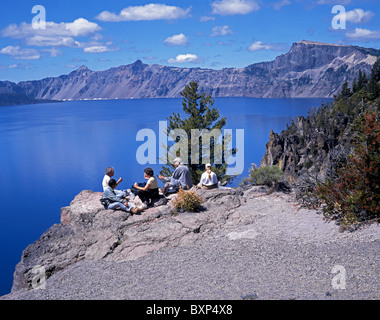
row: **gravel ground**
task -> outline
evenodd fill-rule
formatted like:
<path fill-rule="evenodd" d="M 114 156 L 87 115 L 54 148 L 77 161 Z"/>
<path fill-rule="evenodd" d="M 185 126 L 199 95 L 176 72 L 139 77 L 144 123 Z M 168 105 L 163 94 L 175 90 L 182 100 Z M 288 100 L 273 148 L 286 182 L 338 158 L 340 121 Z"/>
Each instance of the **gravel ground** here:
<path fill-rule="evenodd" d="M 257 217 L 255 222 L 235 228 L 232 222 L 226 224 L 226 228 L 206 236 L 190 245 L 162 249 L 136 260 L 115 263 L 103 261 L 93 262 L 81 261 L 50 277 L 47 281 L 45 289 L 24 292 L 2 297 L 6 299 L 152 299 L 172 299 L 221 300 L 249 298 L 254 299 L 329 299 L 380 299 L 380 225 L 370 225 L 354 232 L 339 233 L 335 223 L 327 223 L 314 211 L 302 209 L 298 210 L 287 195 L 272 194 L 261 198 L 251 198 L 247 195 L 246 204 L 238 210 L 246 210 L 254 206 Z M 334 287 L 335 280 L 341 276 L 346 282 L 339 282 L 340 288 Z M 345 275 L 340 271 L 332 273 L 335 266 L 344 267 Z"/>

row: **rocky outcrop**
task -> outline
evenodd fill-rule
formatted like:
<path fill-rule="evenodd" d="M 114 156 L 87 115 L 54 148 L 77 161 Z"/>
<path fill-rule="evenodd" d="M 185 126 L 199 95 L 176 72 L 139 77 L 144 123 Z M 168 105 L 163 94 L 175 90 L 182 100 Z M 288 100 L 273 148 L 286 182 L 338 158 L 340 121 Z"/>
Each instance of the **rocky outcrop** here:
<path fill-rule="evenodd" d="M 303 117 L 299 117 L 285 130 L 278 134 L 271 131 L 269 136 L 269 140 L 266 146 L 266 150 L 261 162 L 260 167 L 278 165 L 283 172 L 283 181 L 294 187 L 308 187 L 324 181 L 329 177 L 335 174 L 337 168 L 343 164 L 352 150 L 352 135 L 350 123 L 353 121 L 341 113 L 337 116 L 322 114 L 318 118 L 314 116 Z M 323 123 L 319 122 L 323 117 Z"/>
<path fill-rule="evenodd" d="M 365 112 L 378 114 L 380 99 L 380 77 L 378 67 L 379 62 L 376 62 L 370 73 L 369 79 L 361 73 L 359 79 L 353 83 L 352 88 L 346 83 L 339 94 L 335 96 L 332 103 L 324 104 L 317 108 L 310 108 L 307 117 L 299 117 L 290 124 L 279 135 L 271 131 L 269 137 L 269 141 L 266 145 L 266 151 L 262 159 L 260 167 L 278 165 L 283 172 L 283 180 L 294 187 L 297 194 L 306 200 L 311 201 L 310 205 L 315 206 L 320 200 L 313 193 L 318 183 L 323 183 L 328 179 L 333 181 L 340 176 L 340 170 L 347 162 L 359 145 L 366 147 L 368 137 L 372 134 L 365 124 Z"/>
<path fill-rule="evenodd" d="M 72 265 L 81 260 L 96 261 L 100 260 L 121 262 L 136 259 L 161 248 L 187 244 L 201 239 L 204 235 L 212 233 L 224 226 L 228 220 L 238 222 L 242 220 L 249 221 L 250 217 L 240 217 L 241 213 L 236 213 L 236 209 L 241 206 L 243 192 L 241 188 L 229 190 L 197 191 L 203 198 L 202 210 L 197 213 L 176 213 L 171 200 L 165 205 L 149 208 L 140 215 L 131 216 L 126 212 L 109 210 L 105 210 L 99 201 L 101 193 L 86 190 L 77 195 L 70 205 L 61 209 L 61 223 L 54 225 L 43 234 L 37 241 L 30 245 L 23 251 L 21 259 L 15 269 L 12 293 L 31 288 L 33 279 L 36 275 L 34 271 L 36 266 L 43 266 L 47 276 L 49 276 Z M 257 193 L 263 192 L 259 187 Z"/>
<path fill-rule="evenodd" d="M 171 214 L 171 205 L 148 209 L 140 216 L 129 217 L 119 212 L 106 212 L 97 204 L 99 195 L 90 191 L 83 191 L 65 211 L 65 224 L 53 226 L 37 241 L 24 251 L 22 260 L 17 267 L 13 292 L 0 298 L 0 300 L 90 300 L 117 299 L 127 300 L 146 299 L 150 300 L 175 299 L 193 300 L 204 299 L 240 299 L 253 294 L 260 299 L 369 299 L 379 299 L 378 281 L 379 267 L 378 251 L 380 238 L 379 225 L 373 224 L 354 232 L 338 232 L 339 227 L 334 223 L 327 223 L 317 211 L 301 207 L 295 202 L 293 194 L 274 192 L 267 194 L 265 188 L 247 186 L 227 191 L 223 190 L 199 191 L 204 200 L 202 212 Z M 330 285 L 336 274 L 332 269 L 343 266 L 347 274 L 345 290 L 338 290 Z M 39 278 L 40 272 L 32 276 L 34 263 L 46 268 L 48 278 L 42 287 L 38 286 L 28 291 L 30 282 Z"/>
<path fill-rule="evenodd" d="M 39 99 L 66 100 L 95 99 L 114 99 L 180 97 L 180 93 L 190 81 L 197 81 L 201 90 L 215 97 L 248 97 L 271 98 L 308 97 L 331 97 L 338 92 L 345 81 L 351 82 L 358 75 L 359 69 L 369 74 L 371 68 L 380 54 L 380 50 L 362 48 L 353 46 L 335 45 L 306 41 L 301 41 L 293 44 L 289 52 L 279 56 L 273 61 L 252 64 L 244 68 L 226 68 L 218 70 L 195 68 L 183 68 L 145 64 L 139 60 L 129 65 L 124 65 L 103 71 L 91 71 L 85 65 L 69 74 L 33 81 L 27 81 L 14 84 L 18 91 L 29 97 Z"/>

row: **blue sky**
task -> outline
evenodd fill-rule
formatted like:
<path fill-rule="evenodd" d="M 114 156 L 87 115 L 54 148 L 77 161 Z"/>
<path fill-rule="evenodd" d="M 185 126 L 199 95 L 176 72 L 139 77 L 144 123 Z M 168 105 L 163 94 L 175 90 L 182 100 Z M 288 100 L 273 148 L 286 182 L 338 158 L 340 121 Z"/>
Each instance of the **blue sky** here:
<path fill-rule="evenodd" d="M 45 0 L 41 1 L 21 0 L 2 2 L 0 25 L 0 80 L 20 81 L 37 79 L 69 73 L 82 65 L 86 65 L 92 70 L 103 70 L 120 65 L 129 64 L 139 59 L 148 64 L 219 69 L 226 67 L 243 67 L 256 62 L 272 60 L 277 56 L 288 51 L 292 43 L 303 40 L 307 40 L 337 44 L 347 44 L 380 49 L 380 0 L 357 1 L 353 0 L 274 0 L 270 1 L 250 0 L 201 0 L 197 1 L 179 0 L 156 1 L 142 0 L 114 0 L 110 1 L 88 0 Z M 332 8 L 337 5 L 342 5 L 345 11 L 345 28 L 343 28 L 341 11 L 332 13 Z M 334 28 L 332 23 L 334 18 L 340 29 Z M 31 9 L 37 5 L 43 7 L 36 7 L 33 14 Z"/>

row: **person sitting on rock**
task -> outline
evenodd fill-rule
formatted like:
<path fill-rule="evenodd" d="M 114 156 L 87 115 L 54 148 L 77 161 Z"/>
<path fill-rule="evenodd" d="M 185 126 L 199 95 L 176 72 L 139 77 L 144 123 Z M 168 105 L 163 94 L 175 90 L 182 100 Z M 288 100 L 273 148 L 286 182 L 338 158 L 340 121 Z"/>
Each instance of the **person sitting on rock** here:
<path fill-rule="evenodd" d="M 205 190 L 218 189 L 218 188 L 222 189 L 227 183 L 228 182 L 219 183 L 218 180 L 217 175 L 211 170 L 212 166 L 209 162 L 205 165 L 206 170 L 202 175 L 200 181 L 200 183 L 196 186 Z"/>
<path fill-rule="evenodd" d="M 181 185 L 182 189 L 186 190 L 190 189 L 193 185 L 193 184 L 190 172 L 187 166 L 185 166 L 180 158 L 176 158 L 175 160 L 174 158 L 174 164 L 175 168 L 176 168 L 171 177 L 165 177 L 161 175 L 158 176 L 158 178 L 167 182 L 170 182 L 161 190 L 164 195 L 169 192 L 168 191 L 172 190 L 176 193 L 179 189 L 179 185 L 180 187 Z"/>
<path fill-rule="evenodd" d="M 100 201 L 104 206 L 106 210 L 111 209 L 116 210 L 114 209 L 118 209 L 135 214 L 140 212 L 140 209 L 136 207 L 132 202 L 128 203 L 128 202 L 121 199 L 117 195 L 115 191 L 115 189 L 117 185 L 117 181 L 114 179 L 110 179 L 109 184 L 109 185 L 105 190 Z"/>
<path fill-rule="evenodd" d="M 103 191 L 105 191 L 109 186 L 110 179 L 114 176 L 114 168 L 112 167 L 108 167 L 105 171 L 105 175 L 102 182 Z M 114 191 L 116 195 L 119 199 L 125 198 L 127 194 L 127 192 L 126 191 L 118 190 L 115 189 Z M 115 188 L 124 180 L 120 177 L 116 183 L 116 187 Z"/>
<path fill-rule="evenodd" d="M 210 163 L 206 163 L 206 171 L 202 173 L 201 179 L 197 186 L 199 188 L 201 188 L 205 190 L 218 189 L 231 189 L 223 187 L 227 184 L 227 181 L 221 182 L 223 183 L 218 182 L 218 178 L 215 173 L 216 172 L 211 171 L 211 167 L 212 167 Z"/>
<path fill-rule="evenodd" d="M 218 188 L 218 180 L 216 175 L 212 170 L 211 172 L 211 167 L 212 167 L 210 163 L 207 163 L 205 167 L 207 169 L 206 170 L 202 175 L 200 181 L 201 182 L 197 185 L 203 189 L 214 189 Z"/>
<path fill-rule="evenodd" d="M 133 185 L 136 190 L 136 194 L 134 195 L 139 196 L 139 197 L 143 203 L 143 207 L 145 210 L 149 204 L 151 200 L 159 198 L 159 194 L 158 185 L 156 178 L 154 176 L 154 172 L 152 168 L 148 167 L 144 170 L 144 179 L 148 180 L 145 186 L 144 187 L 140 187 L 137 182 Z"/>

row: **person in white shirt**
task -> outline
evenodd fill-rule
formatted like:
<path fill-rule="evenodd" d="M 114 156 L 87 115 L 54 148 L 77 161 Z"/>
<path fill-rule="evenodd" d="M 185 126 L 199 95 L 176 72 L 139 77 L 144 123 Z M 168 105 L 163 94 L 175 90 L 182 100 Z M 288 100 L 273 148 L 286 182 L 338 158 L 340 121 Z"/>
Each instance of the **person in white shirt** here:
<path fill-rule="evenodd" d="M 216 175 L 212 170 L 211 172 L 211 167 L 212 167 L 210 163 L 209 163 L 207 164 L 206 165 L 206 171 L 202 174 L 199 185 L 202 189 L 214 189 L 218 188 L 218 179 Z"/>
<path fill-rule="evenodd" d="M 207 163 L 205 167 L 206 167 L 206 171 L 202 174 L 200 181 L 200 183 L 196 186 L 198 187 L 206 190 L 215 189 L 232 189 L 230 188 L 224 187 L 227 183 L 226 181 L 222 183 L 218 182 L 218 179 L 216 174 L 212 171 L 211 170 L 212 167 L 210 163 Z"/>
<path fill-rule="evenodd" d="M 114 175 L 114 168 L 112 167 L 108 167 L 105 171 L 105 175 L 102 182 L 103 192 L 109 187 L 109 183 L 111 179 Z M 125 197 L 127 193 L 124 191 L 114 189 L 114 191 L 117 197 L 121 199 Z M 115 188 L 124 180 L 121 177 L 117 180 Z"/>

